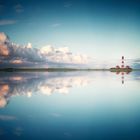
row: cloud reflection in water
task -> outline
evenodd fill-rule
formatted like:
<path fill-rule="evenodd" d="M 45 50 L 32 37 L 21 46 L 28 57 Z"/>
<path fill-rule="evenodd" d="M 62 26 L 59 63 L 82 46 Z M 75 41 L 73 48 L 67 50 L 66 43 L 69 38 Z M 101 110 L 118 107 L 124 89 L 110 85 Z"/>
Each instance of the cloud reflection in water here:
<path fill-rule="evenodd" d="M 18 96 L 25 95 L 31 98 L 32 94 L 43 94 L 49 96 L 53 94 L 54 93 L 58 93 L 67 94 L 69 93 L 69 89 L 75 86 L 78 87 L 82 87 L 87 85 L 93 81 L 93 76 L 92 78 L 89 74 L 82 72 L 75 72 L 67 73 L 69 72 L 64 73 L 60 72 L 44 73 L 35 72 L 31 73 L 22 73 L 18 72 L 20 73 L 1 73 L 0 76 L 0 106 L 1 108 L 6 106 L 12 95 L 13 96 Z"/>

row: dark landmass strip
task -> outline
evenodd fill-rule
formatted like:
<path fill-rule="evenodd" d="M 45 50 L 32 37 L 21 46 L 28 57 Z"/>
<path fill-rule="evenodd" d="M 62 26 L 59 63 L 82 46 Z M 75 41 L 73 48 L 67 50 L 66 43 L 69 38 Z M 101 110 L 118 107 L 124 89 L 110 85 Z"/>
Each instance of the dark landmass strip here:
<path fill-rule="evenodd" d="M 64 72 L 75 71 L 104 71 L 119 72 L 127 72 L 136 71 L 140 71 L 140 69 L 114 69 L 116 68 L 112 69 L 113 68 L 109 69 L 95 69 L 87 68 L 83 69 L 77 68 L 0 68 L 0 72 L 25 72 L 23 71 L 28 72 L 46 72 L 44 71 L 49 72 L 58 72 L 56 71 L 60 72 Z"/>
<path fill-rule="evenodd" d="M 89 68 L 84 69 L 72 68 L 2 68 L 1 67 L 0 72 L 20 72 L 24 71 L 35 72 L 46 72 L 44 71 L 51 72 L 57 72 L 57 71 L 61 72 L 62 70 L 62 72 L 73 71 L 109 71 L 109 69 L 87 69 Z"/>

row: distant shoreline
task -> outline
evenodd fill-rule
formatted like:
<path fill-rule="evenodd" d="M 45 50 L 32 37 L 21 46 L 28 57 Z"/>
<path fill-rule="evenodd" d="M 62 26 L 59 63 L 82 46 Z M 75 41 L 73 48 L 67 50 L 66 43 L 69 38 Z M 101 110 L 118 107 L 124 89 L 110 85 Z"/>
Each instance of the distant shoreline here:
<path fill-rule="evenodd" d="M 36 72 L 36 71 L 41 72 L 46 72 L 44 71 L 51 72 L 57 72 L 57 71 L 61 72 L 62 70 L 62 72 L 73 71 L 109 71 L 109 69 L 92 69 L 86 68 L 86 69 L 72 68 L 0 68 L 0 72 L 19 72 L 17 71 L 21 72 L 20 71 L 22 72 L 23 71 Z"/>
<path fill-rule="evenodd" d="M 74 68 L 0 68 L 0 72 L 25 72 L 23 71 L 28 72 L 46 72 L 44 71 L 49 72 L 58 72 L 56 71 L 60 72 L 64 72 L 75 71 L 103 71 L 118 72 L 125 72 L 127 71 L 118 70 L 120 71 L 117 70 L 111 71 L 111 69 L 98 69 L 84 68 L 86 69 L 82 68 L 84 69 Z M 140 69 L 132 69 L 132 71 L 140 71 Z"/>

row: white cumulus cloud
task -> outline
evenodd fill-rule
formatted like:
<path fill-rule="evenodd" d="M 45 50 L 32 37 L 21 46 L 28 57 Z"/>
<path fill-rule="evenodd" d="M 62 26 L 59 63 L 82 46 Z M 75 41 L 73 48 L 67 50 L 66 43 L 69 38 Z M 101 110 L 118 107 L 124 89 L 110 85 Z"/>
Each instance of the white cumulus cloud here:
<path fill-rule="evenodd" d="M 86 64 L 88 63 L 90 59 L 88 56 L 81 54 L 74 54 L 70 51 L 68 47 L 66 47 L 54 48 L 53 46 L 49 45 L 37 48 L 32 47 L 32 46 L 31 42 L 24 46 L 18 45 L 14 43 L 13 43 L 9 40 L 8 36 L 3 33 L 0 33 L 0 58 L 1 62 L 8 64 L 8 63 L 13 64 L 24 64 L 22 65 L 29 64 L 37 65 L 42 65 L 50 67 L 54 64 L 58 66 L 63 64 L 63 66 L 65 66 L 69 64 L 75 64 L 73 65 L 80 64 Z"/>

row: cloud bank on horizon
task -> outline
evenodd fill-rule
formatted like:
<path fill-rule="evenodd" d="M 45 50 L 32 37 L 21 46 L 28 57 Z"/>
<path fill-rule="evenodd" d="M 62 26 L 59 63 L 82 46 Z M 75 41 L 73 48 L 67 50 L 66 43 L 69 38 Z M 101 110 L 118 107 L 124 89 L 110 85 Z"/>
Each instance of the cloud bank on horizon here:
<path fill-rule="evenodd" d="M 75 54 L 70 51 L 68 47 L 66 47 L 54 48 L 53 46 L 49 45 L 37 48 L 33 48 L 31 43 L 28 43 L 28 44 L 24 46 L 16 44 L 10 41 L 9 37 L 4 33 L 0 33 L 0 67 L 47 67 L 68 67 L 73 68 L 71 67 L 77 68 L 75 67 L 82 68 L 108 68 L 116 66 L 116 65 L 120 64 L 120 59 L 116 60 L 112 59 L 113 60 L 106 60 L 101 58 L 100 60 L 94 59 L 84 54 Z M 140 59 L 130 60 L 131 59 L 127 60 L 126 58 L 126 64 L 131 66 L 133 68 L 140 68 Z"/>
<path fill-rule="evenodd" d="M 43 67 L 51 67 L 54 65 L 59 67 L 60 66 L 64 66 L 62 67 L 68 66 L 85 65 L 89 63 L 91 58 L 86 55 L 80 54 L 73 54 L 73 53 L 69 51 L 68 47 L 56 48 L 50 45 L 47 45 L 40 48 L 33 48 L 31 43 L 29 43 L 25 46 L 22 46 L 14 43 L 10 41 L 9 37 L 4 33 L 0 33 L 0 62 L 1 66 L 5 66 L 6 67 L 12 66 L 23 67 L 21 66 L 34 67 L 39 66 L 39 65 Z"/>

